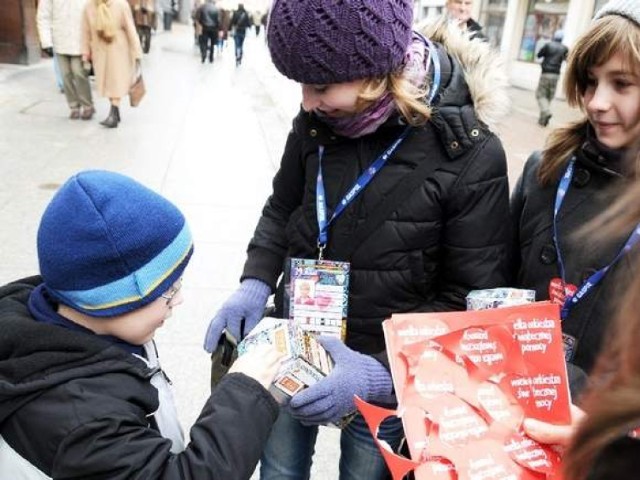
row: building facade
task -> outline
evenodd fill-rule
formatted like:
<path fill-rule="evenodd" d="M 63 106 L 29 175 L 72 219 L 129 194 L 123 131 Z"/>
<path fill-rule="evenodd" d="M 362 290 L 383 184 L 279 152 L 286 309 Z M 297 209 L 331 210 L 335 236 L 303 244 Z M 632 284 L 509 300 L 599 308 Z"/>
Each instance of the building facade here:
<path fill-rule="evenodd" d="M 483 30 L 492 45 L 500 51 L 507 63 L 511 84 L 515 86 L 532 90 L 536 88 L 540 70 L 536 55 L 541 46 L 550 40 L 555 30 L 562 30 L 564 34 L 563 43 L 570 48 L 575 39 L 585 30 L 595 13 L 608 0 L 474 0 L 473 17 L 483 26 Z M 415 16 L 417 20 L 434 18 L 443 13 L 445 0 L 415 0 Z"/>
<path fill-rule="evenodd" d="M 8 63 L 27 64 L 35 62 L 40 56 L 40 49 L 37 36 L 35 16 L 36 12 L 36 0 L 2 0 L 0 19 L 0 63 Z"/>

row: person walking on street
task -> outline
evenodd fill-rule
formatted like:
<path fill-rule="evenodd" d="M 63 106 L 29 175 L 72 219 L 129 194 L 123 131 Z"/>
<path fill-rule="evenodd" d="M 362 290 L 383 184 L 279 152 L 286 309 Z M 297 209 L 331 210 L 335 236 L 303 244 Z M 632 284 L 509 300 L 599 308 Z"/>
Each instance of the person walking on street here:
<path fill-rule="evenodd" d="M 236 11 L 234 11 L 230 24 L 230 28 L 232 29 L 234 39 L 235 49 L 236 67 L 241 64 L 243 56 L 243 47 L 247 29 L 251 27 L 252 21 L 249 13 L 245 10 L 244 5 L 240 2 Z"/>
<path fill-rule="evenodd" d="M 209 62 L 213 64 L 214 58 L 215 48 L 217 44 L 220 27 L 220 13 L 213 0 L 206 0 L 203 4 L 199 6 L 195 14 L 196 20 L 201 27 L 200 42 L 201 62 L 205 63 L 208 53 Z"/>
<path fill-rule="evenodd" d="M 275 291 L 275 317 L 286 317 L 284 284 L 280 279 L 289 258 L 302 258 L 311 263 L 323 260 L 350 263 L 345 344 L 336 338 L 319 337 L 336 363 L 328 377 L 294 395 L 279 416 L 261 460 L 261 480 L 309 478 L 318 426 L 351 420 L 341 431 L 340 479 L 386 479 L 389 472 L 362 416 L 355 413 L 354 395 L 379 405 L 395 405 L 381 322 L 396 312 L 465 310 L 465 297 L 470 290 L 508 285 L 509 224 L 507 171 L 504 150 L 490 126 L 508 112 L 507 78 L 498 56 L 486 42 L 471 41 L 444 19 L 423 32 L 413 32 L 413 0 L 278 0 L 272 4 L 267 30 L 268 48 L 278 71 L 301 85 L 302 108 L 293 123 L 273 186 L 249 245 L 239 288 L 224 302 L 210 324 L 205 340 L 205 350 L 214 351 L 224 330 L 239 339 L 259 323 L 269 295 Z M 378 435 L 396 450 L 404 434 L 399 418 L 384 423 Z M 475 92 L 483 92 L 483 100 L 474 106 Z"/>
<path fill-rule="evenodd" d="M 63 88 L 70 111 L 69 118 L 88 120 L 92 118 L 95 112 L 88 75 L 82 61 L 82 19 L 84 7 L 86 0 L 40 0 L 37 12 L 37 23 L 40 40 L 43 51 L 50 57 L 54 55 L 63 81 Z"/>
<path fill-rule="evenodd" d="M 42 214 L 36 243 L 41 274 L 0 286 L 0 370 L 3 384 L 0 390 L 0 479 L 93 479 L 128 480 L 136 478 L 172 480 L 248 479 L 254 470 L 278 412 L 278 405 L 268 390 L 283 358 L 275 348 L 262 347 L 241 357 L 207 399 L 186 443 L 177 415 L 170 382 L 160 365 L 154 336 L 182 302 L 182 277 L 193 253 L 193 242 L 187 222 L 177 207 L 158 194 L 125 175 L 104 171 L 85 171 L 71 177 L 58 191 Z"/>
<path fill-rule="evenodd" d="M 129 90 L 135 79 L 134 76 L 139 73 L 140 63 L 143 53 L 133 19 L 130 7 L 127 0 L 88 0 L 85 7 L 83 19 L 83 61 L 92 61 L 95 73 L 95 84 L 100 96 L 109 98 L 111 107 L 107 118 L 99 123 L 108 128 L 116 128 L 121 120 L 119 108 L 121 98 L 128 94 Z"/>
<path fill-rule="evenodd" d="M 542 126 L 547 126 L 552 115 L 550 108 L 551 103 L 555 96 L 556 90 L 560 75 L 561 65 L 566 60 L 568 53 L 568 48 L 561 43 L 563 38 L 563 32 L 560 30 L 554 32 L 553 39 L 542 47 L 536 56 L 543 59 L 541 65 L 541 73 L 536 92 L 536 97 L 539 107 L 540 112 L 538 124 Z"/>
<path fill-rule="evenodd" d="M 597 14 L 590 27 L 575 42 L 569 55 L 566 68 L 565 93 L 569 106 L 578 107 L 585 114 L 582 119 L 552 131 L 542 152 L 534 152 L 527 161 L 512 194 L 511 208 L 514 224 L 515 258 L 514 265 L 518 287 L 536 290 L 536 300 L 549 300 L 561 306 L 562 326 L 566 360 L 590 375 L 608 333 L 608 320 L 611 316 L 621 287 L 627 285 L 637 273 L 633 265 L 635 256 L 640 254 L 637 244 L 640 239 L 636 228 L 630 228 L 620 236 L 598 245 L 576 238 L 575 234 L 617 199 L 624 186 L 637 176 L 638 162 L 628 163 L 624 160 L 640 137 L 640 39 L 640 1 L 614 0 L 604 6 Z"/>

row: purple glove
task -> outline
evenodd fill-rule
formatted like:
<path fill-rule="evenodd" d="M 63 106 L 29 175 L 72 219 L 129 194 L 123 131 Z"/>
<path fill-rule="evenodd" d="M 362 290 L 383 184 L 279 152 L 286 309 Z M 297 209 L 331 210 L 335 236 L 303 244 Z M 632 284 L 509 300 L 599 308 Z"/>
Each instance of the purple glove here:
<path fill-rule="evenodd" d="M 374 401 L 389 397 L 392 392 L 392 380 L 389 371 L 378 361 L 371 356 L 362 354 L 350 349 L 338 339 L 333 337 L 320 337 L 319 341 L 331 356 L 334 362 L 333 370 L 326 378 L 293 396 L 289 404 L 289 409 L 292 416 L 305 424 L 327 424 L 336 422 L 346 415 L 355 411 L 354 394 L 366 401 Z"/>
<path fill-rule="evenodd" d="M 265 283 L 259 280 L 250 278 L 243 280 L 240 286 L 226 301 L 211 321 L 205 336 L 204 349 L 210 353 L 216 349 L 224 327 L 240 342 L 242 336 L 252 330 L 261 319 L 268 298 L 271 293 L 271 288 Z M 244 322 L 244 331 L 241 332 L 242 319 Z"/>

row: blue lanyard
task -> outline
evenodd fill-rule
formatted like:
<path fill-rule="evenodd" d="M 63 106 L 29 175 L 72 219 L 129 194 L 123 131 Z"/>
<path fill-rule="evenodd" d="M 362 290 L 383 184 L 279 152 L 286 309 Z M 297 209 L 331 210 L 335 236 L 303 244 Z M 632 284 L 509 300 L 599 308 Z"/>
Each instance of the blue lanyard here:
<path fill-rule="evenodd" d="M 640 225 L 639 223 L 630 235 L 625 244 L 615 257 L 610 264 L 592 274 L 577 290 L 575 294 L 566 296 L 561 312 L 561 319 L 566 319 L 571 309 L 599 283 L 604 277 L 610 268 L 616 264 L 640 239 Z M 564 200 L 572 178 L 575 166 L 575 156 L 570 161 L 558 185 L 554 207 L 553 224 L 553 239 L 557 255 L 561 278 L 563 283 L 563 289 L 566 282 L 566 274 L 558 238 L 558 232 L 557 217 L 561 206 Z"/>
<path fill-rule="evenodd" d="M 323 258 L 323 252 L 328 240 L 328 227 L 337 217 L 341 215 L 350 203 L 364 190 L 374 177 L 384 166 L 389 158 L 396 150 L 408 135 L 412 127 L 408 125 L 397 139 L 360 175 L 354 184 L 347 192 L 337 205 L 334 211 L 328 219 L 326 199 L 322 170 L 322 160 L 324 153 L 324 146 L 320 145 L 318 149 L 318 170 L 316 190 L 316 209 L 319 232 L 318 237 L 319 260 Z M 431 41 L 420 35 L 419 36 L 429 48 L 429 55 L 428 62 L 434 66 L 434 77 L 428 98 L 430 104 L 435 97 L 440 84 L 441 76 L 441 69 L 435 48 Z"/>

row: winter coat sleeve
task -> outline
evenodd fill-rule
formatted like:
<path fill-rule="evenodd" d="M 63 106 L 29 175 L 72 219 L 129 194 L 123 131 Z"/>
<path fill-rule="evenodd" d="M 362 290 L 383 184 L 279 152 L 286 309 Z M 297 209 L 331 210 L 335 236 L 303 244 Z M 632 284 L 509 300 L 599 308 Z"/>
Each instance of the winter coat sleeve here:
<path fill-rule="evenodd" d="M 498 138 L 491 134 L 488 139 L 478 148 L 474 156 L 462 171 L 445 199 L 440 257 L 441 279 L 433 300 L 423 306 L 420 311 L 428 312 L 457 310 L 464 309 L 466 296 L 471 290 L 510 286 L 509 259 L 510 237 L 509 194 L 505 153 Z"/>
<path fill-rule="evenodd" d="M 86 423 L 70 432 L 60 444 L 52 472 L 52 478 L 79 479 L 87 480 L 94 479 L 127 480 L 133 478 L 176 480 L 248 479 L 256 466 L 272 426 L 278 416 L 278 406 L 269 393 L 256 381 L 242 374 L 234 373 L 224 377 L 205 405 L 198 420 L 190 432 L 191 440 L 184 452 L 177 454 L 170 454 L 171 442 L 141 422 L 139 415 L 113 415 Z"/>
<path fill-rule="evenodd" d="M 40 0 L 37 11 L 37 25 L 41 46 L 44 49 L 49 48 L 53 46 L 52 35 L 52 5 L 51 0 Z"/>
<path fill-rule="evenodd" d="M 273 190 L 264 207 L 253 237 L 250 242 L 247 252 L 248 258 L 241 278 L 254 278 L 264 281 L 274 290 L 279 276 L 282 272 L 284 260 L 287 254 L 288 244 L 286 232 L 286 226 L 293 211 L 301 204 L 304 190 L 305 180 L 301 137 L 294 127 L 289 134 L 279 170 L 276 174 L 273 181 Z"/>
<path fill-rule="evenodd" d="M 511 259 L 510 264 L 515 286 L 517 283 L 518 273 L 521 267 L 522 259 L 521 261 L 520 247 L 521 241 L 520 228 L 522 213 L 524 207 L 526 191 L 525 185 L 529 185 L 535 179 L 540 161 L 541 156 L 541 152 L 534 152 L 527 160 L 520 176 L 512 192 L 510 202 L 510 207 L 512 227 L 512 232 L 511 236 L 512 240 L 511 255 Z"/>

